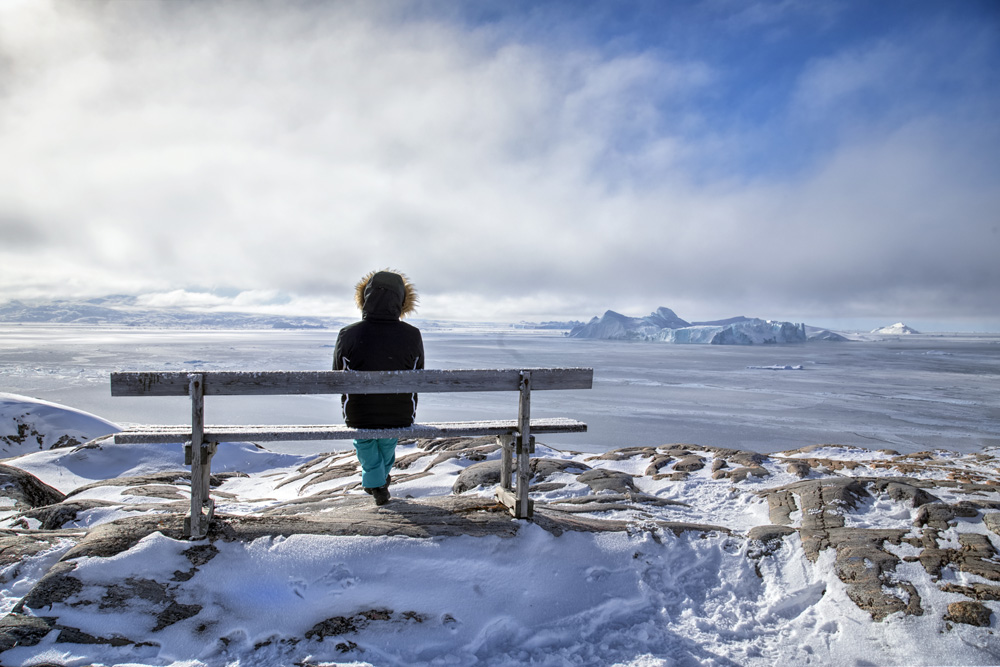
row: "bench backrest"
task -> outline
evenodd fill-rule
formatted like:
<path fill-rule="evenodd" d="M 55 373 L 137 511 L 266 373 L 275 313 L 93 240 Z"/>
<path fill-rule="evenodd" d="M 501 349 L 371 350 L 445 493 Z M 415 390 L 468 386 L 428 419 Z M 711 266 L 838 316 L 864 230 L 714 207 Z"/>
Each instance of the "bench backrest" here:
<path fill-rule="evenodd" d="M 592 387 L 593 368 L 528 368 L 524 369 L 485 369 L 386 371 L 263 371 L 259 372 L 219 371 L 121 372 L 111 373 L 111 396 L 189 396 L 190 374 L 197 373 L 202 377 L 204 395 L 266 395 L 355 393 L 360 394 L 493 391 L 518 391 L 522 389 L 522 378 L 529 373 L 531 390 L 588 389 Z"/>

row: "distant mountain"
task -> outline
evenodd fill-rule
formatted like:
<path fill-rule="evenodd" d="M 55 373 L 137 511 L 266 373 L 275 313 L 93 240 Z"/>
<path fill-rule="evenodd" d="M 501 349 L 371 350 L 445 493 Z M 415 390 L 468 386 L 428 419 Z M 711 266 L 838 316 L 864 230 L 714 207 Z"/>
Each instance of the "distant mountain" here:
<path fill-rule="evenodd" d="M 917 334 L 919 332 L 901 322 L 899 322 L 892 325 L 873 330 L 871 333 L 876 334 L 888 334 L 892 335 L 911 334 Z"/>
<path fill-rule="evenodd" d="M 178 309 L 153 309 L 136 306 L 134 297 L 117 295 L 81 301 L 57 301 L 30 304 L 15 300 L 0 305 L 0 323 L 76 324 L 81 325 L 109 325 L 135 327 L 190 328 L 276 329 L 317 329 L 336 328 L 346 323 L 328 318 L 301 316 L 275 316 L 235 312 L 201 312 Z"/>
<path fill-rule="evenodd" d="M 662 307 L 644 318 L 629 317 L 608 309 L 601 318 L 595 317 L 586 324 L 573 328 L 568 335 L 577 338 L 648 340 L 675 343 L 729 345 L 774 344 L 804 342 L 808 340 L 848 340 L 839 334 L 795 323 L 766 320 L 741 316 L 715 321 L 690 323 L 680 318 L 669 308 Z"/>
<path fill-rule="evenodd" d="M 569 330 L 584 323 L 575 320 L 573 321 L 555 321 L 533 322 L 522 321 L 512 326 L 517 329 L 536 330 Z"/>

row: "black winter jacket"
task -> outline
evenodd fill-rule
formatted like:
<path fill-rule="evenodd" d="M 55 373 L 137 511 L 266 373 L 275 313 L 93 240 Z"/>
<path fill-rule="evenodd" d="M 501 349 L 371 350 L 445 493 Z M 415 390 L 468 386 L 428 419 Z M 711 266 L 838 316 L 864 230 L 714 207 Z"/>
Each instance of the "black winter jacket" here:
<path fill-rule="evenodd" d="M 398 275 L 390 272 L 377 272 L 363 287 L 362 320 L 341 329 L 336 343 L 333 364 L 333 370 L 379 371 L 384 370 L 412 370 L 424 368 L 424 354 L 421 334 L 417 328 L 399 320 L 403 300 L 408 287 Z M 356 428 L 385 428 L 410 426 L 415 419 L 417 394 L 356 394 L 341 396 L 346 425 Z"/>

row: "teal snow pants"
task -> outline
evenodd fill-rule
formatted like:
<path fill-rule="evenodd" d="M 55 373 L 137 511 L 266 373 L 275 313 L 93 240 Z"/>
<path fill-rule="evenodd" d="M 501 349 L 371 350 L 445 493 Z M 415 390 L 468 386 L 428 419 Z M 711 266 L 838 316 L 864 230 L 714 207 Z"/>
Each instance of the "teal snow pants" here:
<path fill-rule="evenodd" d="M 397 438 L 380 438 L 376 439 L 357 439 L 353 441 L 362 470 L 362 484 L 364 488 L 377 488 L 386 485 L 386 477 L 390 472 L 395 460 L 395 449 L 397 442 Z"/>

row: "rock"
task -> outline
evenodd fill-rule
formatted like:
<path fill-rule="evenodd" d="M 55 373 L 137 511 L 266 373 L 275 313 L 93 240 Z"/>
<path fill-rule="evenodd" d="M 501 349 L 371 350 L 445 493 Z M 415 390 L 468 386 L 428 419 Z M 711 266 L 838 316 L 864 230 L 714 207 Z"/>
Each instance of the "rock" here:
<path fill-rule="evenodd" d="M 876 479 L 872 484 L 877 491 L 885 493 L 893 500 L 899 502 L 905 502 L 909 503 L 911 507 L 919 507 L 928 503 L 941 502 L 938 498 L 919 488 L 908 483 L 899 481 L 886 479 L 884 480 Z"/>
<path fill-rule="evenodd" d="M 671 456 L 663 454 L 657 454 L 653 456 L 652 460 L 645 470 L 643 475 L 651 477 L 659 473 L 660 469 L 670 464 L 674 460 Z"/>
<path fill-rule="evenodd" d="M 75 563 L 62 561 L 56 564 L 38 581 L 28 594 L 15 605 L 12 611 L 16 613 L 22 613 L 26 608 L 36 611 L 40 611 L 77 593 L 83 589 L 83 583 L 77 578 L 70 575 L 77 568 Z"/>
<path fill-rule="evenodd" d="M 98 481 L 78 487 L 67 494 L 65 498 L 71 498 L 83 492 L 98 488 L 109 487 L 141 487 L 149 485 L 190 486 L 190 472 L 179 470 L 140 476 L 129 476 L 115 477 Z M 211 485 L 216 488 L 222 481 L 218 475 L 212 475 Z"/>
<path fill-rule="evenodd" d="M 595 503 L 626 502 L 652 505 L 657 506 L 672 506 L 689 507 L 685 503 L 640 492 L 625 494 L 611 494 L 603 493 L 598 495 L 576 496 L 549 503 L 548 507 L 558 507 L 563 510 L 566 505 L 590 505 Z M 585 510 L 589 512 L 598 510 Z"/>
<path fill-rule="evenodd" d="M 588 485 L 593 493 L 608 491 L 615 493 L 624 494 L 637 491 L 633 480 L 633 476 L 623 472 L 605 469 L 593 469 L 577 476 L 577 480 Z"/>
<path fill-rule="evenodd" d="M 729 463 L 744 467 L 752 467 L 759 466 L 768 460 L 768 456 L 760 453 L 743 450 L 738 450 L 734 453 L 724 457 Z"/>
<path fill-rule="evenodd" d="M 192 605 L 180 604 L 175 600 L 170 602 L 169 606 L 157 615 L 157 622 L 152 631 L 157 632 L 175 623 L 197 615 L 202 609 L 202 605 Z"/>
<path fill-rule="evenodd" d="M 432 467 L 449 460 L 456 459 L 462 459 L 476 462 L 485 461 L 490 454 L 501 449 L 500 444 L 493 443 L 475 447 L 456 449 L 448 449 L 439 453 L 432 461 L 430 465 Z"/>
<path fill-rule="evenodd" d="M 482 486 L 497 486 L 501 480 L 501 460 L 493 460 L 473 464 L 464 469 L 459 475 L 452 487 L 452 493 L 457 494 Z"/>
<path fill-rule="evenodd" d="M 869 530 L 848 528 L 830 531 L 829 539 L 836 550 L 835 570 L 839 578 L 848 585 L 847 594 L 859 607 L 869 612 L 874 620 L 879 621 L 896 612 L 918 616 L 923 614 L 920 595 L 910 582 L 894 580 L 892 575 L 900 558 L 881 547 L 886 540 L 898 544 L 906 531 Z M 901 595 L 893 595 L 892 590 L 898 591 Z"/>
<path fill-rule="evenodd" d="M 801 478 L 808 477 L 812 470 L 812 468 L 807 461 L 793 461 L 788 464 L 786 469 L 788 473 L 793 474 Z"/>
<path fill-rule="evenodd" d="M 926 545 L 918 557 L 928 573 L 935 577 L 941 577 L 944 567 L 955 566 L 959 571 L 980 576 L 991 581 L 1000 581 L 1000 562 L 996 561 L 997 553 L 987 536 L 976 533 L 959 533 L 958 538 L 961 548 L 937 548 L 937 529 L 928 527 L 925 532 L 924 540 Z"/>
<path fill-rule="evenodd" d="M 451 451 L 459 451 L 468 449 L 492 446 L 498 448 L 496 437 L 489 436 L 475 438 L 467 437 L 427 438 L 422 438 L 415 441 L 416 445 L 421 449 L 432 452 Z"/>
<path fill-rule="evenodd" d="M 1000 512 L 995 512 L 984 514 L 983 522 L 989 530 L 998 535 L 1000 535 Z"/>
<path fill-rule="evenodd" d="M 614 461 L 627 460 L 636 456 L 653 457 L 657 452 L 656 448 L 644 446 L 629 447 L 614 449 L 596 456 L 588 457 L 588 461 L 593 460 Z"/>
<path fill-rule="evenodd" d="M 694 455 L 690 455 L 682 458 L 673 465 L 673 469 L 676 471 L 685 472 L 693 472 L 701 469 L 705 467 L 705 459 L 700 456 Z"/>
<path fill-rule="evenodd" d="M 752 467 L 744 467 L 731 470 L 727 469 L 721 469 L 712 474 L 713 479 L 720 479 L 724 478 L 729 479 L 735 482 L 741 482 L 746 481 L 747 477 L 752 476 L 763 478 L 770 475 L 769 471 L 761 466 L 754 466 Z"/>
<path fill-rule="evenodd" d="M 796 533 L 796 529 L 786 526 L 768 525 L 754 527 L 749 531 L 748 538 L 750 542 L 747 551 L 748 558 L 758 559 L 775 552 L 782 547 L 784 537 Z"/>
<path fill-rule="evenodd" d="M 66 524 L 77 520 L 79 513 L 92 509 L 106 507 L 115 507 L 119 504 L 103 500 L 88 499 L 84 500 L 63 502 L 45 506 L 25 512 L 21 514 L 21 519 L 33 519 L 40 522 L 40 528 L 46 530 L 54 530 L 61 529 Z"/>
<path fill-rule="evenodd" d="M 553 474 L 561 472 L 574 473 L 585 472 L 591 469 L 589 466 L 576 461 L 562 459 L 546 458 L 532 458 L 530 462 L 529 469 L 534 478 L 540 481 L 544 480 Z"/>
<path fill-rule="evenodd" d="M 39 617 L 17 613 L 12 613 L 0 619 L 0 654 L 16 646 L 32 646 L 36 645 L 53 630 L 54 618 Z"/>
<path fill-rule="evenodd" d="M 786 525 L 790 523 L 789 514 L 796 510 L 793 493 L 800 498 L 802 513 L 802 528 L 807 531 L 824 531 L 830 528 L 838 528 L 844 525 L 843 514 L 845 510 L 857 508 L 860 500 L 871 497 L 858 480 L 847 477 L 836 477 L 806 480 L 761 492 L 768 500 L 772 523 Z"/>
<path fill-rule="evenodd" d="M 928 526 L 940 530 L 947 529 L 951 521 L 957 517 L 971 518 L 978 515 L 978 510 L 973 507 L 959 504 L 951 505 L 938 502 L 922 505 L 913 522 L 916 527 Z"/>
<path fill-rule="evenodd" d="M 184 500 L 190 497 L 180 492 L 175 486 L 159 485 L 144 485 L 130 488 L 122 492 L 124 494 L 141 497 L 150 497 L 171 500 Z"/>
<path fill-rule="evenodd" d="M 544 482 L 538 484 L 532 483 L 530 486 L 530 493 L 548 493 L 566 488 L 566 484 L 557 482 Z"/>
<path fill-rule="evenodd" d="M 939 587 L 941 591 L 949 593 L 958 593 L 977 600 L 981 600 L 1000 601 L 1000 587 L 982 583 L 976 583 L 966 586 L 948 583 Z"/>
<path fill-rule="evenodd" d="M 20 511 L 61 502 L 66 496 L 56 489 L 42 482 L 31 474 L 14 467 L 0 464 L 0 496 L 13 500 L 15 509 Z"/>
<path fill-rule="evenodd" d="M 39 553 L 50 549 L 60 542 L 66 540 L 77 541 L 83 537 L 82 531 L 35 531 L 19 533 L 11 531 L 0 530 L 0 584 L 5 584 L 16 579 L 19 575 L 20 565 L 27 559 Z"/>
<path fill-rule="evenodd" d="M 751 529 L 748 534 L 748 539 L 757 541 L 768 542 L 774 540 L 780 540 L 787 536 L 797 532 L 794 528 L 780 525 L 766 525 L 764 526 L 757 526 Z"/>
<path fill-rule="evenodd" d="M 375 622 L 397 624 L 423 623 L 428 619 L 427 615 L 412 611 L 408 611 L 398 614 L 389 609 L 371 609 L 349 616 L 337 616 L 326 619 L 318 623 L 305 633 L 305 638 L 322 642 L 326 637 L 339 637 L 346 634 L 355 633 Z M 352 641 L 345 644 L 338 644 L 337 649 L 343 652 L 350 650 L 350 646 L 357 647 Z M 387 628 L 384 632 L 394 632 Z"/>
<path fill-rule="evenodd" d="M 948 605 L 946 614 L 944 620 L 953 622 L 982 627 L 988 627 L 991 623 L 990 619 L 992 614 L 991 610 L 981 603 L 974 601 L 960 601 Z"/>

